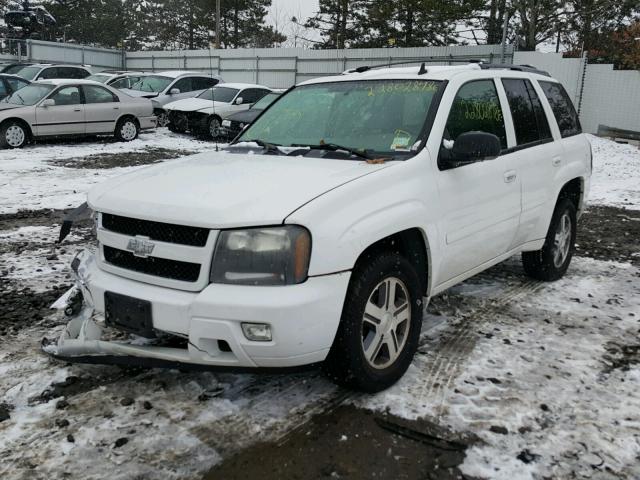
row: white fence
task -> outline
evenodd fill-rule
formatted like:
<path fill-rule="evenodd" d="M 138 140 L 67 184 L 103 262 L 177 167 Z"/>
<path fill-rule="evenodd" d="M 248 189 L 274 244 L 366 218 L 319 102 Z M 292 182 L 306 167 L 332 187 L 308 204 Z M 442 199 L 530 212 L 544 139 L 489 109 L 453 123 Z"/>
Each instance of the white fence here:
<path fill-rule="evenodd" d="M 511 45 L 503 49 L 497 45 L 378 49 L 330 50 L 284 49 L 193 50 L 181 51 L 151 51 L 129 52 L 68 44 L 30 40 L 0 40 L 0 60 L 19 60 L 37 62 L 50 62 L 93 65 L 96 69 L 113 68 L 153 71 L 180 69 L 204 71 L 221 75 L 228 82 L 250 82 L 263 84 L 275 88 L 286 88 L 310 78 L 334 74 L 363 65 L 376 65 L 429 59 L 434 63 L 446 64 L 450 62 L 480 59 L 494 63 L 528 64 L 547 71 L 564 84 L 579 110 L 584 130 L 596 134 L 600 125 L 631 131 L 640 132 L 640 71 L 614 71 L 612 65 L 589 65 L 585 58 L 565 59 L 558 53 L 514 52 Z"/>
<path fill-rule="evenodd" d="M 475 59 L 482 59 L 492 62 L 512 63 L 513 49 L 510 45 L 503 51 L 500 46 L 492 45 L 477 46 L 426 47 L 418 48 L 329 50 L 285 49 L 190 50 L 186 51 L 152 51 L 126 52 L 126 67 L 133 70 L 150 70 L 155 71 L 181 69 L 204 71 L 220 75 L 228 82 L 250 82 L 262 84 L 275 88 L 287 88 L 297 83 L 311 78 L 339 73 L 349 69 L 364 65 L 376 65 L 397 62 L 430 59 L 442 63 Z"/>

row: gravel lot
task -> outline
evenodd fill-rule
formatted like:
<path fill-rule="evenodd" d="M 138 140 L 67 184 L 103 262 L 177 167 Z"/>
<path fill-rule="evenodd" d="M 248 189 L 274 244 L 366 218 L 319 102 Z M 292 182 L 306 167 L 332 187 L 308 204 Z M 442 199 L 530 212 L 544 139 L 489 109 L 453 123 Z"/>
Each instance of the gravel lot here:
<path fill-rule="evenodd" d="M 0 476 L 3 480 L 44 478 L 113 479 L 150 478 L 370 478 L 477 478 L 532 479 L 555 478 L 640 479 L 640 153 L 638 148 L 592 137 L 595 156 L 592 200 L 580 223 L 577 255 L 565 279 L 548 285 L 525 278 L 516 257 L 432 299 L 425 316 L 420 351 L 406 376 L 394 388 L 370 397 L 338 389 L 316 370 L 284 375 L 218 374 L 69 365 L 53 361 L 38 351 L 41 337 L 57 335 L 66 319 L 48 307 L 72 284 L 66 266 L 76 250 L 91 243 L 91 225 L 82 222 L 60 249 L 53 247 L 64 212 L 81 203 L 88 188 L 108 177 L 151 163 L 212 149 L 212 145 L 162 130 L 125 145 L 103 140 L 35 145 L 19 152 L 0 151 Z"/>

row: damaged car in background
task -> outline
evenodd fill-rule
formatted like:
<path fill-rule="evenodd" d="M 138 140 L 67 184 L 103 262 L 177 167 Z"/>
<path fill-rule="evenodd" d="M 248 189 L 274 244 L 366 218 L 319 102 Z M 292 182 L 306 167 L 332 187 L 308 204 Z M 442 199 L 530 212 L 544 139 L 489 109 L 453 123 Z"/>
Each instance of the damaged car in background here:
<path fill-rule="evenodd" d="M 208 152 L 138 170 L 95 187 L 87 197 L 97 230 L 96 248 L 78 253 L 71 264 L 77 284 L 61 301 L 71 319 L 57 339 L 43 340 L 43 351 L 64 361 L 173 367 L 250 369 L 299 367 L 322 363 L 331 380 L 370 393 L 389 387 L 405 373 L 418 349 L 423 311 L 430 297 L 518 253 L 528 275 L 548 282 L 561 278 L 569 267 L 575 244 L 577 222 L 589 190 L 592 156 L 575 110 L 561 83 L 532 68 L 477 64 L 418 67 L 357 69 L 338 76 L 311 80 L 298 85 L 269 106 L 232 144 L 220 152 Z"/>
<path fill-rule="evenodd" d="M 173 70 L 153 73 L 142 76 L 139 81 L 135 83 L 129 88 L 121 89 L 128 95 L 134 97 L 141 97 L 151 99 L 154 109 L 154 113 L 158 119 L 158 126 L 165 127 L 168 123 L 168 116 L 164 106 L 169 103 L 179 100 L 199 96 L 204 90 L 209 89 L 222 82 L 221 77 L 196 72 Z"/>
<path fill-rule="evenodd" d="M 170 103 L 165 106 L 169 119 L 168 128 L 172 131 L 180 133 L 189 132 L 194 135 L 203 135 L 209 138 L 215 138 L 223 136 L 224 132 L 221 128 L 223 120 L 232 114 L 247 110 L 254 104 L 272 91 L 269 87 L 259 85 L 239 83 L 226 83 L 203 92 L 197 97 Z"/>

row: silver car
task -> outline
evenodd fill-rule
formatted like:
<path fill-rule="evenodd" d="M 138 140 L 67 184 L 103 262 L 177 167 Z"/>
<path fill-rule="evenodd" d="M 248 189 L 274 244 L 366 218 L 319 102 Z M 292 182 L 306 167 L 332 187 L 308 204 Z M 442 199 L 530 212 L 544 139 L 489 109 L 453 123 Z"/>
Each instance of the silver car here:
<path fill-rule="evenodd" d="M 92 80 L 119 89 L 128 89 L 140 81 L 146 74 L 142 72 L 138 72 L 115 70 L 105 70 L 93 74 L 86 78 L 88 80 Z"/>
<path fill-rule="evenodd" d="M 93 81 L 68 79 L 36 82 L 21 89 L 0 102 L 0 148 L 21 148 L 30 140 L 47 137 L 97 135 L 104 134 L 113 135 L 121 141 L 130 141 L 136 138 L 141 130 L 155 128 L 156 120 L 150 100 L 141 98 L 132 98 L 120 91 Z"/>
<path fill-rule="evenodd" d="M 205 90 L 222 82 L 221 78 L 217 76 L 196 72 L 174 70 L 152 73 L 144 77 L 129 89 L 122 89 L 126 94 L 136 97 L 143 97 L 152 99 L 155 114 L 158 118 L 158 125 L 163 127 L 168 125 L 168 115 L 164 108 L 167 103 L 188 98 L 196 97 Z"/>

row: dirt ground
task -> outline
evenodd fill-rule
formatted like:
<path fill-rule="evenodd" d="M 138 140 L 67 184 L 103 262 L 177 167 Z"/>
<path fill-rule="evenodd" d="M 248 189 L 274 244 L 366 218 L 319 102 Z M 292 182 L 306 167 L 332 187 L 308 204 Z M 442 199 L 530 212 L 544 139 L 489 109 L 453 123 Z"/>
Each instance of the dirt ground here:
<path fill-rule="evenodd" d="M 377 413 L 333 400 L 329 408 L 313 409 L 299 421 L 300 425 L 275 441 L 257 443 L 247 448 L 229 448 L 227 457 L 204 477 L 211 479 L 260 478 L 264 479 L 343 478 L 469 479 L 458 469 L 468 449 L 480 440 L 471 436 L 465 436 L 423 419 L 411 421 L 386 413 Z M 24 227 L 53 227 L 32 233 L 27 231 L 19 239 L 0 243 L 0 308 L 3 313 L 0 329 L 0 342 L 9 342 L 28 328 L 49 328 L 64 320 L 50 316 L 49 305 L 72 284 L 65 266 L 73 252 L 91 240 L 91 223 L 87 220 L 79 222 L 69 240 L 60 247 L 54 245 L 58 226 L 68 211 L 58 209 L 0 215 L 0 233 Z M 580 221 L 576 255 L 601 260 L 639 264 L 640 212 L 608 207 L 590 207 Z M 154 388 L 165 388 L 147 373 L 134 369 L 124 370 L 111 368 L 94 375 L 70 376 L 35 395 L 31 401 L 36 404 L 61 397 L 58 429 L 69 429 L 66 419 L 74 410 L 66 405 L 77 403 L 83 395 L 117 382 L 140 382 L 140 378 L 153 382 Z M 437 367 L 426 395 L 436 398 L 454 373 L 456 358 L 462 358 L 475 347 L 464 322 L 439 340 L 440 350 L 426 347 L 417 354 L 433 357 L 439 352 L 444 354 L 451 366 L 444 376 L 438 376 Z M 54 270 L 48 273 L 44 289 L 26 286 L 19 281 L 5 278 L 14 267 L 14 260 L 24 257 L 44 258 Z M 614 343 L 607 346 L 603 372 L 608 373 L 640 363 L 640 348 L 632 342 L 624 345 Z M 429 311 L 434 315 L 454 315 L 475 300 L 453 292 L 447 292 L 432 299 Z M 518 264 L 514 262 L 494 267 L 488 275 L 522 286 L 522 272 Z M 535 456 L 524 449 L 517 458 L 523 466 L 535 460 Z M 480 325 L 472 329 L 489 339 L 497 333 Z M 500 307 L 499 303 L 479 308 L 488 315 Z M 0 417 L 11 414 L 12 405 L 0 405 Z M 124 435 L 115 448 L 123 448 L 134 433 Z M 216 391 L 202 394 L 201 402 L 221 394 Z M 116 401 L 123 405 L 133 403 L 134 399 L 124 396 Z M 492 432 L 502 435 L 505 427 L 491 425 Z M 482 378 L 481 382 L 500 383 L 498 379 Z M 135 400 L 143 413 L 147 407 L 142 401 Z M 224 451 L 224 446 L 213 441 L 218 451 Z M 466 341 L 457 341 L 466 334 Z M 297 382 L 288 378 L 283 382 Z"/>

